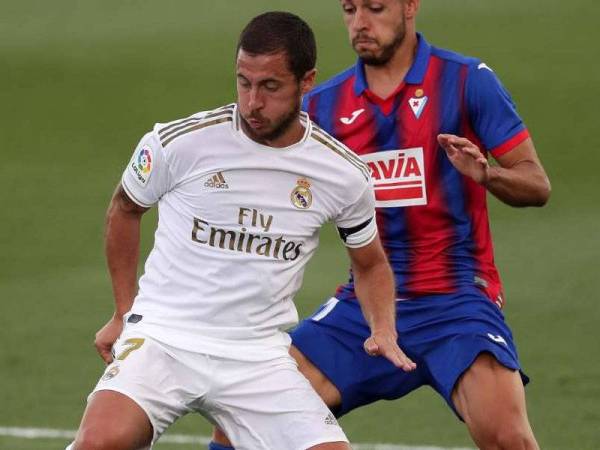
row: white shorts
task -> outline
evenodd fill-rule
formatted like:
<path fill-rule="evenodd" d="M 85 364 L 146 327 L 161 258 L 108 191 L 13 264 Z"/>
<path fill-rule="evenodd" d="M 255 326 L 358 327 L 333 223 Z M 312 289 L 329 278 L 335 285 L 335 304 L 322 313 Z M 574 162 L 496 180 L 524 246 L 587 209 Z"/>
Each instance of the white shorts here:
<path fill-rule="evenodd" d="M 289 355 L 263 362 L 243 362 L 180 350 L 160 343 L 142 334 L 126 331 L 115 345 L 115 361 L 109 365 L 91 395 L 102 390 L 110 390 L 122 393 L 137 403 L 146 413 L 154 429 L 153 444 L 167 428 L 179 418 L 190 412 L 198 412 L 217 425 L 225 432 L 237 450 L 304 450 L 320 443 L 348 441 L 334 417 L 303 375 L 298 371 L 296 361 Z"/>

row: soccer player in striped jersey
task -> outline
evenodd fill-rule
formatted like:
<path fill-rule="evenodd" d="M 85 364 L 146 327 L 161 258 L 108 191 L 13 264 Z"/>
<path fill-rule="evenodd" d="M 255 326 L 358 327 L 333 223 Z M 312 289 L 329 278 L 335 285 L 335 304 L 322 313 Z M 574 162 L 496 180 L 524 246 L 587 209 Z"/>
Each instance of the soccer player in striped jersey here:
<path fill-rule="evenodd" d="M 89 399 L 73 450 L 133 450 L 150 447 L 173 422 L 187 413 L 198 412 L 225 430 L 240 450 L 302 449 L 339 450 L 349 449 L 346 437 L 322 399 L 314 391 L 289 354 L 290 336 L 284 331 L 299 320 L 293 299 L 301 283 L 304 267 L 317 248 L 319 227 L 330 220 L 336 224 L 354 267 L 361 304 L 372 330 L 363 345 L 368 354 L 383 355 L 402 370 L 413 370 L 415 365 L 398 347 L 395 325 L 393 276 L 376 233 L 373 187 L 368 167 L 353 152 L 313 124 L 300 109 L 301 97 L 314 85 L 316 48 L 312 31 L 299 17 L 286 13 L 266 13 L 253 19 L 241 34 L 237 55 L 237 103 L 166 124 L 158 124 L 141 140 L 125 170 L 107 213 L 106 252 L 115 298 L 115 316 L 96 334 L 96 347 L 108 366 Z M 159 215 L 154 246 L 145 264 L 145 272 L 135 288 L 141 216 L 157 203 Z"/>
<path fill-rule="evenodd" d="M 543 206 L 549 198 L 550 184 L 534 148 L 534 144 L 509 95 L 491 68 L 480 60 L 431 46 L 415 29 L 420 0 L 340 0 L 344 19 L 358 61 L 355 65 L 317 87 L 304 98 L 304 107 L 319 126 L 357 152 L 371 169 L 375 184 L 378 229 L 396 278 L 397 329 L 401 346 L 418 365 L 417 370 L 406 374 L 381 358 L 370 358 L 359 350 L 368 330 L 357 303 L 355 273 L 315 315 L 302 322 L 292 334 L 292 352 L 301 369 L 327 403 L 339 416 L 376 400 L 399 398 L 426 384 L 437 391 L 467 427 L 476 445 L 482 449 L 538 449 L 528 418 L 523 387 L 527 380 L 521 369 L 511 332 L 501 314 L 505 301 L 493 254 L 486 202 L 487 192 L 511 206 Z M 495 166 L 487 162 L 490 155 L 498 162 Z"/>

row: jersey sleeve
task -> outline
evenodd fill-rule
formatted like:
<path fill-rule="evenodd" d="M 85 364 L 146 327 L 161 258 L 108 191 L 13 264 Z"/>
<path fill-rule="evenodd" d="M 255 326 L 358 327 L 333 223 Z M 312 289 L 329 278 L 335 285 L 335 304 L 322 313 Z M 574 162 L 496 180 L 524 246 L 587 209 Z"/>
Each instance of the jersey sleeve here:
<path fill-rule="evenodd" d="M 496 158 L 508 152 L 530 136 L 518 113 L 510 95 L 493 71 L 484 63 L 478 61 L 470 66 L 465 86 L 466 102 L 471 123 L 474 131 L 486 149 Z"/>
<path fill-rule="evenodd" d="M 132 157 L 123 173 L 121 183 L 125 191 L 134 202 L 143 207 L 150 207 L 156 203 L 164 194 L 170 190 L 170 185 L 171 177 L 169 171 L 169 167 L 165 157 L 164 150 L 156 138 L 153 132 L 149 132 L 140 141 L 135 150 Z"/>
<path fill-rule="evenodd" d="M 372 182 L 373 181 L 369 181 L 358 198 L 341 211 L 341 212 L 334 220 L 339 234 L 345 245 L 351 248 L 357 248 L 365 246 L 374 240 L 377 234 L 377 230 L 375 216 L 375 199 Z"/>

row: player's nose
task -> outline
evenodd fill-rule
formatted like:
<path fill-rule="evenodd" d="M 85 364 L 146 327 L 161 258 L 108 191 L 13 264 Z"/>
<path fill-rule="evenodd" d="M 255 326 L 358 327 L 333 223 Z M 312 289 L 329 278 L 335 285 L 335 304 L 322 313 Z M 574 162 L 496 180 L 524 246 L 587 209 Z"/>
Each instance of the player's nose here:
<path fill-rule="evenodd" d="M 260 94 L 259 90 L 256 88 L 252 88 L 249 93 L 248 100 L 248 106 L 250 110 L 255 110 L 260 109 L 264 106 L 264 102 L 261 95 Z"/>
<path fill-rule="evenodd" d="M 361 8 L 357 8 L 353 15 L 350 23 L 350 27 L 352 31 L 356 32 L 365 31 L 368 27 L 368 21 L 366 15 Z"/>

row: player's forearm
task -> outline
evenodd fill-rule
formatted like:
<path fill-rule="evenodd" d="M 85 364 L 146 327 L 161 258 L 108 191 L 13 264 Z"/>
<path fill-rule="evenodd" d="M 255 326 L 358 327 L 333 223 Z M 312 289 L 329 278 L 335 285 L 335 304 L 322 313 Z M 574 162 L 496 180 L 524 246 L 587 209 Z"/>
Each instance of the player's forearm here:
<path fill-rule="evenodd" d="M 139 258 L 141 214 L 124 210 L 113 200 L 107 214 L 105 236 L 105 252 L 115 300 L 115 315 L 120 317 L 125 313 L 130 310 L 137 291 L 137 266 Z"/>
<path fill-rule="evenodd" d="M 383 261 L 367 268 L 361 268 L 353 267 L 355 286 L 355 290 L 364 315 L 373 333 L 380 330 L 389 331 L 396 333 L 395 318 L 395 290 L 393 274 L 387 262 Z"/>
<path fill-rule="evenodd" d="M 551 189 L 549 180 L 544 172 L 537 164 L 532 161 L 521 161 L 514 166 L 509 168 L 505 168 L 498 166 L 489 167 L 487 178 L 483 184 L 493 195 L 506 204 L 517 207 L 536 206 L 541 206 L 545 205 L 549 198 Z"/>

